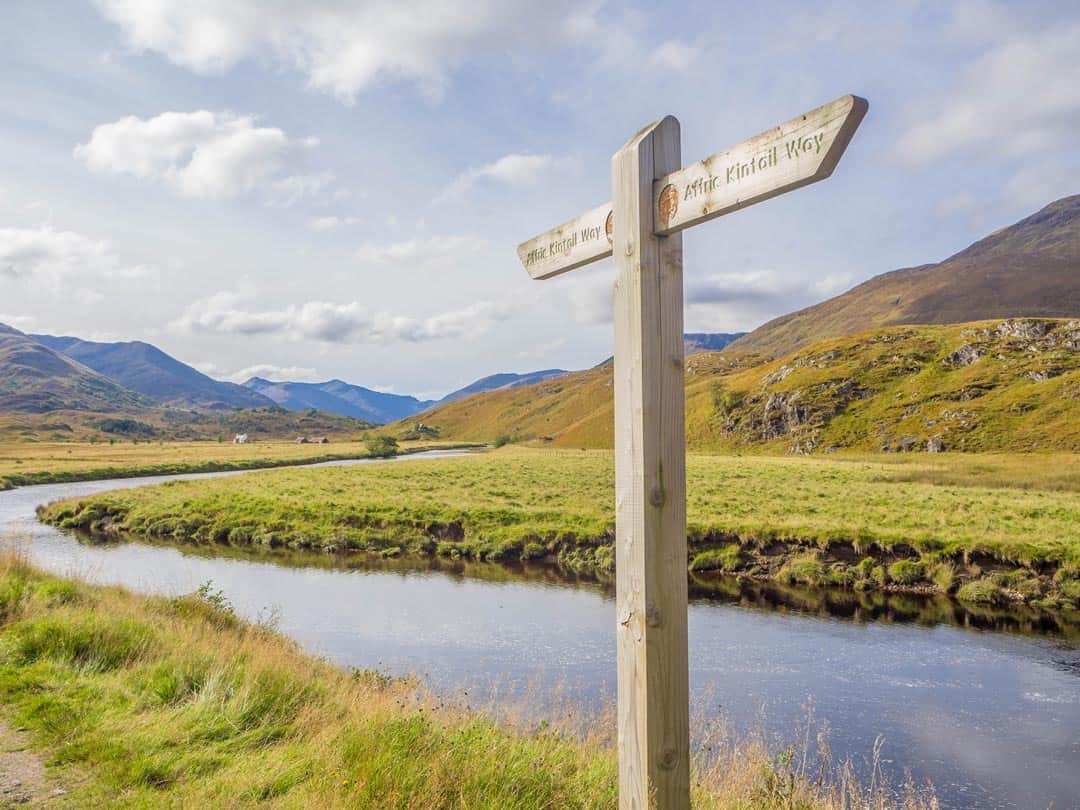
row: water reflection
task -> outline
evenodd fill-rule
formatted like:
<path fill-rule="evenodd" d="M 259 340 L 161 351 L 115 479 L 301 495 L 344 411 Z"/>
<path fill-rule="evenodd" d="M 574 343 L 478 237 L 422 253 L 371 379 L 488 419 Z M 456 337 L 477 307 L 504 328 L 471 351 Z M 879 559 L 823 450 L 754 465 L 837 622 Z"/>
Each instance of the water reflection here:
<path fill-rule="evenodd" d="M 945 595 L 807 587 L 710 573 L 693 573 L 690 578 L 689 595 L 692 602 L 726 604 L 770 612 L 783 611 L 824 618 L 892 624 L 912 624 L 928 627 L 943 625 L 982 631 L 1059 638 L 1080 645 L 1080 611 L 1049 611 L 1021 604 L 995 606 L 964 603 Z M 384 557 L 380 554 L 359 552 L 331 553 L 256 546 L 188 545 L 179 547 L 182 553 L 201 557 L 261 561 L 291 567 L 408 574 L 436 573 L 452 579 L 470 579 L 487 582 L 519 582 L 557 587 L 594 589 L 612 599 L 616 588 L 612 577 L 541 562 L 485 562 L 429 556 Z M 82 533 L 73 533 L 81 543 L 93 545 L 103 542 Z M 165 546 L 173 545 L 160 541 L 130 538 L 135 542 Z"/>

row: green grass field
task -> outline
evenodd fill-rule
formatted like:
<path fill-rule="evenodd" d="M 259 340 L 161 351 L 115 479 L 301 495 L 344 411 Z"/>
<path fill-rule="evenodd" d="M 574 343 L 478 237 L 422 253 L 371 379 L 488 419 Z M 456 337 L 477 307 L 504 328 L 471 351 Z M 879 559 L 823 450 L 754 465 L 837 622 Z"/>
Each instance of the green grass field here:
<path fill-rule="evenodd" d="M 364 441 L 335 441 L 327 445 L 297 444 L 293 441 L 276 440 L 236 444 L 216 441 L 87 443 L 83 442 L 0 443 L 0 490 L 14 486 L 73 481 L 169 474 L 251 469 L 305 464 L 366 457 L 370 451 Z M 401 442 L 401 451 L 407 452 L 453 446 L 450 442 Z"/>
<path fill-rule="evenodd" d="M 717 570 L 804 584 L 940 590 L 974 601 L 1019 600 L 1076 607 L 1080 595 L 1080 458 L 1073 454 L 1013 456 L 744 457 L 692 454 L 688 460 L 688 499 L 691 566 L 696 571 Z M 573 567 L 612 570 L 613 465 L 611 452 L 507 449 L 478 456 L 349 469 L 290 470 L 224 479 L 181 482 L 99 495 L 51 505 L 41 512 L 46 521 L 103 535 L 124 533 L 194 543 L 378 550 L 387 555 L 415 552 L 493 560 L 546 559 Z"/>
<path fill-rule="evenodd" d="M 0 719 L 28 731 L 34 750 L 49 764 L 49 777 L 68 792 L 48 800 L 50 807 L 176 807 L 469 808 L 473 809 L 612 808 L 616 806 L 616 770 L 611 717 L 570 720 L 570 711 L 548 720 L 501 706 L 499 722 L 453 698 L 431 695 L 414 679 L 392 679 L 371 671 L 347 672 L 300 652 L 294 643 L 265 627 L 244 623 L 234 615 L 225 595 L 209 590 L 173 599 L 145 597 L 49 576 L 9 553 L 0 558 Z M 856 806 L 918 809 L 932 806 L 928 797 L 907 793 L 900 800 L 858 784 L 845 768 L 829 767 L 822 782 L 815 761 L 808 770 L 792 752 L 775 757 L 759 742 L 711 735 L 712 759 L 695 763 L 694 806 L 706 810 L 776 809 L 833 810 Z"/>

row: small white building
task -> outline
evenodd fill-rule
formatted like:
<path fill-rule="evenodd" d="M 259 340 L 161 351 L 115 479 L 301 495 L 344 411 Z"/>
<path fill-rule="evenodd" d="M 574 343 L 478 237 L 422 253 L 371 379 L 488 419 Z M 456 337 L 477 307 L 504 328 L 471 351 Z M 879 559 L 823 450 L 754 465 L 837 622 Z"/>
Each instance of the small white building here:
<path fill-rule="evenodd" d="M 248 441 L 248 436 L 245 432 L 245 434 L 236 434 L 234 438 L 234 444 L 246 444 Z"/>

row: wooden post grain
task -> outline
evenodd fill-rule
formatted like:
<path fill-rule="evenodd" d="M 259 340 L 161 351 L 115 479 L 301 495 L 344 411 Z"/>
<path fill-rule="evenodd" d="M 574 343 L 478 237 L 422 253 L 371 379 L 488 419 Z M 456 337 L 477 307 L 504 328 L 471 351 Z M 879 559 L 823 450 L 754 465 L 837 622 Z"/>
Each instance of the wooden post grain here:
<path fill-rule="evenodd" d="M 669 116 L 639 132 L 612 158 L 613 222 L 612 251 L 615 267 L 615 367 L 616 529 L 619 803 L 621 810 L 686 810 L 689 806 L 689 768 L 686 534 L 682 248 L 681 234 L 654 236 L 653 182 L 681 167 L 679 121 Z"/>

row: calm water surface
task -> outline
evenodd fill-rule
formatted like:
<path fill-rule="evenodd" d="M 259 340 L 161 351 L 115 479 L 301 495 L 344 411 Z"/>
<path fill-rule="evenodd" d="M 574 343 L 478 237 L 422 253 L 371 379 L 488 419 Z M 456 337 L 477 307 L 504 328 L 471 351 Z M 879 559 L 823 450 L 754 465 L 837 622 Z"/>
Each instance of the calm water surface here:
<path fill-rule="evenodd" d="M 805 705 L 811 697 L 817 719 L 828 723 L 833 752 L 863 762 L 881 734 L 887 767 L 895 781 L 907 767 L 917 782 L 932 781 L 945 808 L 1080 808 L 1080 648 L 1064 638 L 971 630 L 963 627 L 852 620 L 697 597 L 690 607 L 691 686 L 697 703 L 721 713 L 740 729 L 765 729 L 781 740 L 792 736 L 806 717 Z M 535 576 L 483 566 L 437 570 L 423 563 L 336 567 L 322 556 L 310 566 L 282 565 L 268 560 L 223 558 L 141 543 L 90 545 L 35 521 L 34 507 L 52 500 L 163 480 L 150 478 L 25 487 L 0 494 L 0 531 L 28 538 L 32 560 L 48 569 L 150 593 L 183 594 L 210 580 L 225 592 L 241 614 L 252 619 L 276 613 L 280 628 L 306 647 L 344 665 L 423 674 L 438 688 L 561 689 L 564 697 L 592 706 L 611 700 L 615 692 L 614 607 L 609 588 L 589 583 L 558 582 L 550 573 Z"/>

